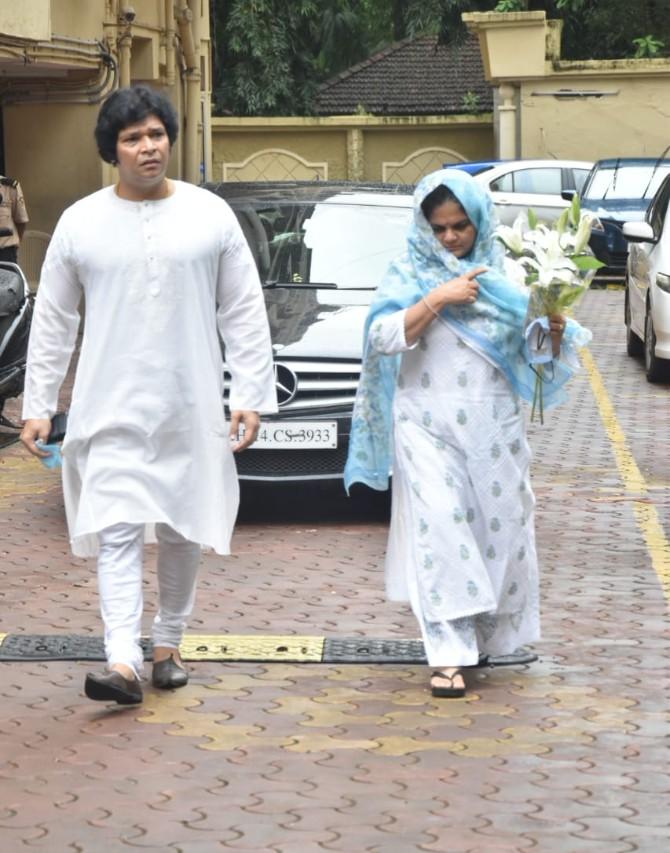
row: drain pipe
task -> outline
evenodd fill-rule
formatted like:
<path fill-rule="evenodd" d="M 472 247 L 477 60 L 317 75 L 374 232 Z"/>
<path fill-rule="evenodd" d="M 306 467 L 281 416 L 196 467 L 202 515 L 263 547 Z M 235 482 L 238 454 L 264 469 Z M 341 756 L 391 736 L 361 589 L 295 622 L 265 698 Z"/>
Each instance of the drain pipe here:
<path fill-rule="evenodd" d="M 165 0 L 164 5 L 164 9 L 166 40 L 166 84 L 170 87 L 174 86 L 176 77 L 175 68 L 175 35 L 176 37 L 174 10 L 174 0 Z"/>
<path fill-rule="evenodd" d="M 132 23 L 135 18 L 135 13 L 132 7 L 122 6 L 118 12 L 118 33 L 117 40 L 119 60 L 119 81 L 122 88 L 130 86 L 131 82 L 131 60 L 132 38 Z"/>
<path fill-rule="evenodd" d="M 112 56 L 103 45 L 99 42 L 99 62 L 100 72 L 97 80 L 91 83 L 53 83 L 49 82 L 37 83 L 33 81 L 13 82 L 0 88 L 0 101 L 1 105 L 27 103 L 61 103 L 98 104 L 112 91 L 116 88 L 117 74 L 117 65 Z"/>
<path fill-rule="evenodd" d="M 187 0 L 179 0 L 177 19 L 181 42 L 181 48 L 185 66 L 184 77 L 186 84 L 185 114 L 186 124 L 184 139 L 184 180 L 196 184 L 200 182 L 199 167 L 198 126 L 200 115 L 200 72 L 199 43 L 195 42 L 193 25 L 194 15 Z"/>

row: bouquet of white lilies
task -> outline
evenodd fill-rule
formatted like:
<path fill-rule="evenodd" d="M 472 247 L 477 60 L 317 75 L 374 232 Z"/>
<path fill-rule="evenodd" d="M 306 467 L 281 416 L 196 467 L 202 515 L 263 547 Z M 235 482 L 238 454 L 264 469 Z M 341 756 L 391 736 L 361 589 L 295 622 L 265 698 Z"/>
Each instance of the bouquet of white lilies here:
<path fill-rule="evenodd" d="M 545 366 L 553 357 L 549 332 L 549 320 L 575 306 L 578 299 L 588 288 L 596 272 L 603 264 L 595 258 L 588 245 L 591 231 L 592 215 L 580 211 L 579 199 L 576 194 L 571 203 L 561 214 L 553 228 L 539 222 L 532 210 L 518 216 L 512 227 L 500 225 L 496 230 L 496 236 L 505 246 L 509 264 L 513 266 L 510 276 L 530 288 L 526 336 L 530 345 L 531 359 L 537 377 L 531 416 L 533 420 L 537 408 L 542 423 L 543 419 L 542 383 Z"/>

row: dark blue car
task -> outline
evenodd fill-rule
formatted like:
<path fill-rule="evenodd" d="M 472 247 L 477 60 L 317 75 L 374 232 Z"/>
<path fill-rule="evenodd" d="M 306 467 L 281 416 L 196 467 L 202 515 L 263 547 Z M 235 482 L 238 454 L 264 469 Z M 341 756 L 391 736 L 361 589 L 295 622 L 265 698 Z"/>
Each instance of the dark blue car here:
<path fill-rule="evenodd" d="M 599 271 L 599 277 L 612 278 L 624 278 L 628 252 L 628 245 L 622 233 L 623 222 L 643 220 L 650 202 L 663 180 L 670 172 L 670 159 L 632 157 L 601 159 L 595 163 L 580 193 L 581 210 L 590 211 L 597 217 L 593 223 L 590 244 L 596 257 L 604 263 L 605 267 Z"/>

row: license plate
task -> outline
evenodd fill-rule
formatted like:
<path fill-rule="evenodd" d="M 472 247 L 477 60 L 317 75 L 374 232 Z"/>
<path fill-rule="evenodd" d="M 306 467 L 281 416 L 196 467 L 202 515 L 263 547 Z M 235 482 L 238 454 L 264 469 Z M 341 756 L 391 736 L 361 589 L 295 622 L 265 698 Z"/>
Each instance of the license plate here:
<path fill-rule="evenodd" d="M 262 421 L 257 438 L 251 447 L 253 449 L 284 449 L 288 450 L 317 449 L 337 449 L 337 423 L 318 421 L 310 422 L 296 421 L 268 422 Z"/>

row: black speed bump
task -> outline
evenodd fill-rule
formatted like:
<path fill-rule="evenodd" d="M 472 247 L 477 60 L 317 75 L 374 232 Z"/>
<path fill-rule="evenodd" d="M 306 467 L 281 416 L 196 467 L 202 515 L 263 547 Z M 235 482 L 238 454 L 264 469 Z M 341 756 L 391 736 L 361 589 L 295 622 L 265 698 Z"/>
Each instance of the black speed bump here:
<path fill-rule="evenodd" d="M 221 635 L 186 635 L 180 649 L 184 661 L 281 662 L 334 664 L 392 663 L 422 665 L 427 663 L 422 641 L 417 639 L 333 638 L 291 635 L 285 636 Z M 74 634 L 56 635 L 0 634 L 0 661 L 45 661 L 49 660 L 104 661 L 105 657 L 102 638 Z M 490 667 L 524 665 L 537 660 L 537 655 L 522 648 L 510 655 L 482 657 L 478 666 Z M 142 643 L 145 659 L 151 660 L 152 648 L 149 638 L 142 638 Z"/>

